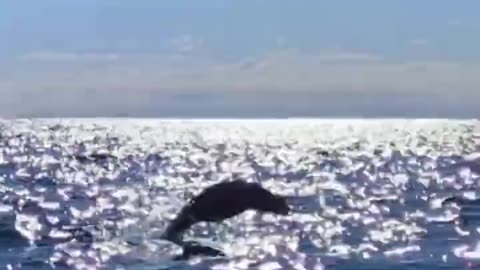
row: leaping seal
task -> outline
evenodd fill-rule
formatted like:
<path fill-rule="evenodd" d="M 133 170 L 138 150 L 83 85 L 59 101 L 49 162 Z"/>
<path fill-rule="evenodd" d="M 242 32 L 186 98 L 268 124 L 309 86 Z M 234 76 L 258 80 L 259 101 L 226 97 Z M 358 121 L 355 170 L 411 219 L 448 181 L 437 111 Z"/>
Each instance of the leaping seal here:
<path fill-rule="evenodd" d="M 202 246 L 197 243 L 183 241 L 182 236 L 185 231 L 198 222 L 220 222 L 224 220 L 240 214 L 247 210 L 256 210 L 262 212 L 268 212 L 283 215 L 289 215 L 290 208 L 285 197 L 274 194 L 257 183 L 239 180 L 221 182 L 208 187 L 198 195 L 190 200 L 179 212 L 175 218 L 170 223 L 161 237 L 175 243 L 183 247 L 183 253 L 182 258 L 187 258 L 191 255 L 197 254 L 218 255 L 222 253 L 211 248 Z"/>

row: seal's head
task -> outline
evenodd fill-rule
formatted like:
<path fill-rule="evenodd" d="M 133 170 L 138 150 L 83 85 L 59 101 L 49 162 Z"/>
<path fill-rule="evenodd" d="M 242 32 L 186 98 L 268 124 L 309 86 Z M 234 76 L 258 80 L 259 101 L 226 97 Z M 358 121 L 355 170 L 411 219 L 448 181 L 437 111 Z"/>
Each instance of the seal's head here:
<path fill-rule="evenodd" d="M 267 191 L 256 203 L 256 208 L 261 211 L 265 212 L 269 212 L 281 215 L 288 215 L 290 211 L 291 210 L 286 198 L 282 196 L 274 194 L 271 193 Z"/>
<path fill-rule="evenodd" d="M 246 208 L 254 209 L 260 211 L 273 213 L 281 215 L 288 215 L 290 211 L 290 207 L 286 198 L 282 196 L 275 194 L 268 190 L 263 187 L 258 183 L 252 183 L 238 182 L 236 183 L 243 185 L 244 194 L 240 195 L 245 199 L 240 200 L 248 205 Z"/>
<path fill-rule="evenodd" d="M 288 204 L 287 199 L 283 197 L 278 195 L 274 195 L 274 197 L 271 203 L 270 207 L 270 211 L 280 215 L 288 215 L 290 211 L 291 210 L 289 205 Z"/>

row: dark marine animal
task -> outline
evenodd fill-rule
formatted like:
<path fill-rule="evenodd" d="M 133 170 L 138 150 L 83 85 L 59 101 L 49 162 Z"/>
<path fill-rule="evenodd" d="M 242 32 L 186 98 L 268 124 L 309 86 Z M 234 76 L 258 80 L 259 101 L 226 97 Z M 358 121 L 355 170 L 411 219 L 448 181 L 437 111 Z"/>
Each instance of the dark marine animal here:
<path fill-rule="evenodd" d="M 184 253 L 182 257 L 188 257 L 189 253 L 202 253 L 200 251 L 210 249 L 207 247 L 203 247 L 182 241 L 182 234 L 193 225 L 199 222 L 220 222 L 224 220 L 240 214 L 247 210 L 254 210 L 265 213 L 266 212 L 282 215 L 289 215 L 290 208 L 285 197 L 274 194 L 257 183 L 239 180 L 221 182 L 208 187 L 198 195 L 190 200 L 179 212 L 169 225 L 163 234 L 163 238 L 178 244 L 184 246 Z"/>

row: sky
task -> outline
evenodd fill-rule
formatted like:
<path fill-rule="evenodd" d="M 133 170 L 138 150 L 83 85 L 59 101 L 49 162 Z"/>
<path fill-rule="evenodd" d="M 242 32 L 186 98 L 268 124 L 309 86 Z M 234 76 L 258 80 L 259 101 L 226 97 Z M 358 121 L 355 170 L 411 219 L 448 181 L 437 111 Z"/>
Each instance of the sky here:
<path fill-rule="evenodd" d="M 195 1 L 59 0 L 37 1 L 3 1 L 0 16 L 0 117 L 100 117 L 121 116 L 144 117 L 355 117 L 476 118 L 480 113 L 478 104 L 480 80 L 480 2 L 472 0 L 459 1 L 435 0 L 413 1 L 350 0 L 336 1 L 308 0 L 300 1 L 234 1 L 212 0 Z"/>

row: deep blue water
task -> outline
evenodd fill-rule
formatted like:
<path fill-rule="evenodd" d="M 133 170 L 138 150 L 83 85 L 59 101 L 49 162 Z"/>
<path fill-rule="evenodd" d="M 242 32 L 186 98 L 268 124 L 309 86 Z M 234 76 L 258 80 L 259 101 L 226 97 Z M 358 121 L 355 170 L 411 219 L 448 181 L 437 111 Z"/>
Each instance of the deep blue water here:
<path fill-rule="evenodd" d="M 13 269 L 164 269 L 171 265 L 171 269 L 461 269 L 480 268 L 480 202 L 479 198 L 480 172 L 480 134 L 477 122 L 436 121 L 335 121 L 287 122 L 177 123 L 131 120 L 43 120 L 25 121 L 16 120 L 2 122 L 0 140 L 0 265 Z M 233 178 L 242 178 L 248 181 L 258 181 L 273 192 L 286 195 L 295 212 L 286 217 L 248 212 L 219 224 L 197 224 L 186 236 L 213 241 L 228 254 L 227 258 L 193 258 L 187 261 L 173 262 L 172 258 L 180 252 L 181 248 L 158 238 L 168 222 L 186 201 L 208 185 Z"/>

